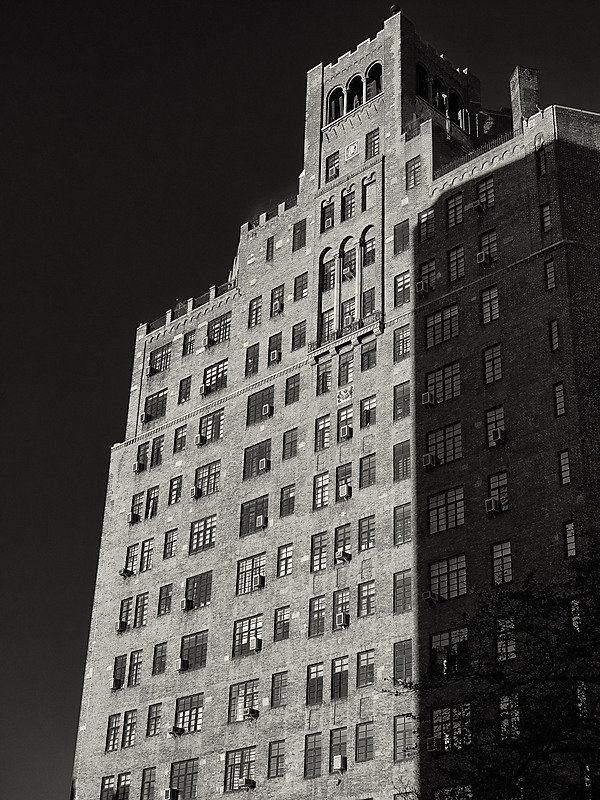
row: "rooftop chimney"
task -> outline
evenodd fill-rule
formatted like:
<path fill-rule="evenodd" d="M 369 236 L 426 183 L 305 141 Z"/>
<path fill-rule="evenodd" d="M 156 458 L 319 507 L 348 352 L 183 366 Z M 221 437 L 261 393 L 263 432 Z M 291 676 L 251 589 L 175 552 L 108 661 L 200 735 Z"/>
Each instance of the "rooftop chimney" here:
<path fill-rule="evenodd" d="M 516 131 L 522 131 L 522 121 L 537 113 L 539 109 L 538 69 L 517 66 L 514 71 L 510 83 L 511 100 L 513 123 L 513 129 Z"/>

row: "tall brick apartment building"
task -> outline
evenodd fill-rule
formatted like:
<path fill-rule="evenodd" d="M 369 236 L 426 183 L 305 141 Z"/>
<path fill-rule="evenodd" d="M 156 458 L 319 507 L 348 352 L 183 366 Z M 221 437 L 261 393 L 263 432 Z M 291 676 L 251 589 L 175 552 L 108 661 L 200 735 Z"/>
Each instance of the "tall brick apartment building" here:
<path fill-rule="evenodd" d="M 455 68 L 418 37 L 408 19 L 395 12 L 378 35 L 327 66 L 308 72 L 304 161 L 298 196 L 244 225 L 229 283 L 177 307 L 137 331 L 126 438 L 113 448 L 75 764 L 75 800 L 211 798 L 245 788 L 261 798 L 327 797 L 390 800 L 418 784 L 430 741 L 449 749 L 462 724 L 452 709 L 416 709 L 413 693 L 384 691 L 429 669 L 430 658 L 459 658 L 469 646 L 461 615 L 471 606 L 471 588 L 519 581 L 533 566 L 545 575 L 576 553 L 578 544 L 571 509 L 587 500 L 574 487 L 598 468 L 598 400 L 577 391 L 578 370 L 598 357 L 600 115 L 560 107 L 538 108 L 536 70 L 517 68 L 511 82 L 512 109 L 489 111 L 481 107 L 479 82 L 470 71 Z M 472 797 L 468 788 L 430 787 L 423 797 L 442 800 Z"/>

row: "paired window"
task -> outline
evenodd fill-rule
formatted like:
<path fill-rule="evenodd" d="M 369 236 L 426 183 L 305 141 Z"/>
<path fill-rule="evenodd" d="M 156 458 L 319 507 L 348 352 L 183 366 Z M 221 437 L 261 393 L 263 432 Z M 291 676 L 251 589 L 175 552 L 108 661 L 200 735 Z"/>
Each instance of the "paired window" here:
<path fill-rule="evenodd" d="M 130 794 L 131 772 L 118 774 L 116 782 L 115 781 L 115 776 L 113 775 L 103 777 L 101 783 L 101 791 L 100 800 L 129 800 Z"/>
<path fill-rule="evenodd" d="M 226 341 L 230 339 L 231 325 L 231 311 L 210 321 L 207 327 L 207 335 L 211 344 L 217 344 Z"/>
<path fill-rule="evenodd" d="M 459 486 L 428 497 L 428 533 L 433 534 L 449 530 L 464 524 L 465 519 L 464 498 L 464 490 L 462 486 Z"/>
<path fill-rule="evenodd" d="M 462 436 L 461 423 L 457 422 L 431 432 L 427 434 L 426 441 L 427 453 L 434 456 L 435 465 L 442 465 L 462 458 Z"/>
<path fill-rule="evenodd" d="M 435 562 L 430 563 L 429 567 L 430 581 L 430 590 L 436 593 L 439 598 L 446 599 L 451 599 L 462 595 L 467 594 L 466 556 L 462 554 Z"/>
<path fill-rule="evenodd" d="M 203 379 L 204 391 L 206 393 L 218 390 L 227 386 L 228 360 L 225 359 L 204 369 Z"/>
<path fill-rule="evenodd" d="M 426 347 L 429 348 L 449 340 L 458 336 L 459 332 L 459 326 L 458 305 L 454 304 L 426 316 L 425 320 L 426 324 Z"/>
<path fill-rule="evenodd" d="M 260 649 L 262 644 L 262 613 L 254 616 L 239 620 L 234 622 L 233 643 L 233 657 L 244 656 L 256 651 Z"/>
<path fill-rule="evenodd" d="M 453 363 L 434 370 L 426 375 L 426 391 L 434 394 L 436 403 L 441 403 L 460 396 L 460 362 L 453 362 Z"/>

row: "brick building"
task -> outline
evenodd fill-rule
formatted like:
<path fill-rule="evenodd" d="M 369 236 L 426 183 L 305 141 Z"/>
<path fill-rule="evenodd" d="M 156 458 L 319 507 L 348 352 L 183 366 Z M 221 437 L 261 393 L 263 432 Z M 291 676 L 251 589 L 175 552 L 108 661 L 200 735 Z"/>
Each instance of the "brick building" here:
<path fill-rule="evenodd" d="M 304 166 L 297 196 L 244 225 L 229 283 L 178 306 L 137 331 L 126 436 L 112 454 L 74 773 L 75 800 L 213 797 L 243 788 L 269 799 L 326 796 L 391 800 L 406 786 L 418 786 L 425 739 L 437 736 L 435 714 L 415 733 L 413 694 L 381 691 L 428 668 L 430 657 L 463 651 L 466 633 L 459 623 L 473 585 L 494 585 L 521 579 L 534 565 L 544 573 L 577 551 L 571 508 L 581 499 L 572 487 L 598 465 L 598 399 L 577 393 L 577 369 L 598 359 L 598 290 L 600 115 L 560 107 L 538 108 L 537 71 L 518 67 L 511 81 L 512 109 L 482 109 L 478 80 L 422 43 L 408 19 L 396 12 L 378 35 L 327 66 L 308 72 Z M 432 787 L 426 798 L 470 797 Z"/>

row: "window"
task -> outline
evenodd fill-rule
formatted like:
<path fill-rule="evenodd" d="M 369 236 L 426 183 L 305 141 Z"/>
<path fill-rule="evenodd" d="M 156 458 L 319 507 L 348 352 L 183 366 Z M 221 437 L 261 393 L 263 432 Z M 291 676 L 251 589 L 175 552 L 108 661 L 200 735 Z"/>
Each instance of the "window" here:
<path fill-rule="evenodd" d="M 290 616 L 290 606 L 286 606 L 275 609 L 274 622 L 274 641 L 281 641 L 289 638 Z"/>
<path fill-rule="evenodd" d="M 165 416 L 167 405 L 167 389 L 163 389 L 146 397 L 144 407 L 145 421 L 153 420 Z"/>
<path fill-rule="evenodd" d="M 487 348 L 483 350 L 484 372 L 484 383 L 487 384 L 494 382 L 502 378 L 502 367 L 501 350 L 500 343 Z"/>
<path fill-rule="evenodd" d="M 180 657 L 184 663 L 187 670 L 192 670 L 206 666 L 208 631 L 207 630 L 188 635 L 182 637 L 181 642 Z"/>
<path fill-rule="evenodd" d="M 281 777 L 285 774 L 285 740 L 281 740 L 268 743 L 269 744 L 268 778 Z"/>
<path fill-rule="evenodd" d="M 321 732 L 305 735 L 304 773 L 304 778 L 313 778 L 321 776 L 321 761 L 322 755 Z"/>
<path fill-rule="evenodd" d="M 145 518 L 148 519 L 155 517 L 158 512 L 159 490 L 159 486 L 148 488 L 146 495 L 145 514 Z"/>
<path fill-rule="evenodd" d="M 282 488 L 280 494 L 280 517 L 288 516 L 294 513 L 295 507 L 295 484 L 292 484 Z"/>
<path fill-rule="evenodd" d="M 142 650 L 131 651 L 127 683 L 128 687 L 140 685 L 142 664 L 143 652 Z"/>
<path fill-rule="evenodd" d="M 466 556 L 463 554 L 453 557 L 430 563 L 429 567 L 430 581 L 430 590 L 434 592 L 442 599 L 450 599 L 463 595 L 467 593 L 466 572 Z"/>
<path fill-rule="evenodd" d="M 208 323 L 207 330 L 207 335 L 212 345 L 215 344 L 221 343 L 230 339 L 231 323 L 231 312 L 226 313 L 213 319 Z"/>
<path fill-rule="evenodd" d="M 360 723 L 356 725 L 356 751 L 355 758 L 356 762 L 364 762 L 374 759 L 374 740 L 373 721 L 368 722 Z"/>
<path fill-rule="evenodd" d="M 280 362 L 282 350 L 282 333 L 278 333 L 270 336 L 268 345 L 267 356 L 267 366 L 271 365 L 272 366 Z"/>
<path fill-rule="evenodd" d="M 461 749 L 471 743 L 470 726 L 470 704 L 458 704 L 458 705 L 435 709 L 432 713 L 433 738 L 438 740 L 440 749 L 446 751 Z"/>
<path fill-rule="evenodd" d="M 505 741 L 512 740 L 518 738 L 520 734 L 520 718 L 518 697 L 515 695 L 505 695 L 500 698 L 500 740 Z"/>
<path fill-rule="evenodd" d="M 365 157 L 367 160 L 376 156 L 380 153 L 380 149 L 379 130 L 378 128 L 366 134 L 365 143 Z"/>
<path fill-rule="evenodd" d="M 230 686 L 228 720 L 229 723 L 244 720 L 244 709 L 254 709 L 258 710 L 258 679 L 254 679 L 238 683 Z"/>
<path fill-rule="evenodd" d="M 208 571 L 204 573 L 190 577 L 186 581 L 185 599 L 191 604 L 191 609 L 200 608 L 209 606 L 211 601 L 212 581 L 212 571 Z"/>
<path fill-rule="evenodd" d="M 335 551 L 342 550 L 346 552 L 351 552 L 351 527 L 349 523 L 335 528 Z"/>
<path fill-rule="evenodd" d="M 569 454 L 568 450 L 558 451 L 559 479 L 560 485 L 565 485 L 571 483 L 571 475 Z"/>
<path fill-rule="evenodd" d="M 394 507 L 394 544 L 397 545 L 411 541 L 411 502 Z"/>
<path fill-rule="evenodd" d="M 550 231 L 552 227 L 551 213 L 550 202 L 542 203 L 540 207 L 541 223 L 541 228 L 543 234 Z"/>
<path fill-rule="evenodd" d="M 419 277 L 420 281 L 424 281 L 430 289 L 435 288 L 437 277 L 435 259 L 431 259 L 425 262 L 424 262 L 419 265 Z"/>
<path fill-rule="evenodd" d="M 163 559 L 167 559 L 175 556 L 177 551 L 176 549 L 177 545 L 177 529 L 173 529 L 165 533 L 164 545 L 163 550 Z"/>
<path fill-rule="evenodd" d="M 260 649 L 262 642 L 262 613 L 254 616 L 239 620 L 234 621 L 233 657 L 247 655 L 252 651 Z"/>
<path fill-rule="evenodd" d="M 202 730 L 203 713 L 204 693 L 199 693 L 176 699 L 176 709 L 175 726 L 180 729 L 185 733 L 197 732 Z"/>
<path fill-rule="evenodd" d="M 559 324 L 557 318 L 549 322 L 550 347 L 552 351 L 558 350 L 560 345 L 559 334 Z"/>
<path fill-rule="evenodd" d="M 339 176 L 339 151 L 336 151 L 328 156 L 326 159 L 326 182 L 333 180 Z"/>
<path fill-rule="evenodd" d="M 373 649 L 357 653 L 357 687 L 360 688 L 375 684 L 374 683 L 374 651 Z"/>
<path fill-rule="evenodd" d="M 195 479 L 194 484 L 200 496 L 205 496 L 220 491 L 220 478 L 221 464 L 220 460 L 202 466 L 196 469 L 195 474 Z"/>
<path fill-rule="evenodd" d="M 482 323 L 487 324 L 499 318 L 499 303 L 498 288 L 496 285 L 480 291 Z"/>
<path fill-rule="evenodd" d="M 394 305 L 397 307 L 410 302 L 410 276 L 409 272 L 404 272 L 394 277 Z"/>
<path fill-rule="evenodd" d="M 270 468 L 271 451 L 271 440 L 267 439 L 243 450 L 244 452 L 243 481 L 256 476 L 266 471 Z"/>
<path fill-rule="evenodd" d="M 350 597 L 349 588 L 334 591 L 333 596 L 333 630 L 338 630 L 346 626 L 349 619 L 350 601 Z M 350 552 L 350 541 L 349 536 L 351 527 L 347 525 L 337 530 L 339 531 L 347 529 L 348 536 L 346 545 L 339 548 L 346 552 Z M 344 624 L 338 624 L 343 620 L 337 615 L 343 615 Z"/>
<path fill-rule="evenodd" d="M 433 237 L 435 233 L 435 226 L 434 209 L 431 208 L 418 213 L 418 228 L 419 242 L 422 242 Z"/>
<path fill-rule="evenodd" d="M 172 763 L 169 786 L 178 791 L 178 800 L 191 800 L 197 796 L 198 765 L 199 759 L 194 757 L 193 759 Z"/>
<path fill-rule="evenodd" d="M 403 419 L 410 416 L 410 380 L 394 386 L 394 392 L 393 415 L 394 420 Z"/>
<path fill-rule="evenodd" d="M 538 177 L 542 177 L 546 175 L 547 171 L 547 164 L 546 151 L 543 147 L 540 149 L 536 150 L 536 161 L 537 171 Z"/>
<path fill-rule="evenodd" d="M 170 613 L 172 604 L 173 584 L 171 583 L 160 587 L 159 592 L 159 596 L 157 616 L 161 616 Z"/>
<path fill-rule="evenodd" d="M 346 463 L 336 468 L 336 503 L 343 499 L 347 500 L 349 496 L 348 491 L 343 489 L 343 487 L 350 487 L 352 483 L 352 463 Z"/>
<path fill-rule="evenodd" d="M 449 340 L 458 336 L 459 332 L 458 305 L 454 304 L 428 315 L 425 317 L 426 327 L 426 347 L 429 348 Z"/>
<path fill-rule="evenodd" d="M 334 288 L 335 283 L 336 263 L 335 257 L 333 257 L 324 262 L 323 260 L 321 272 L 321 291 L 325 292 Z"/>
<path fill-rule="evenodd" d="M 155 736 L 160 734 L 162 715 L 162 703 L 157 703 L 149 706 L 147 719 L 146 734 L 147 737 Z"/>
<path fill-rule="evenodd" d="M 496 648 L 498 661 L 503 661 L 510 660 L 516 657 L 516 641 L 514 620 L 512 617 L 498 619 L 496 623 Z"/>
<path fill-rule="evenodd" d="M 394 362 L 398 362 L 406 358 L 410 355 L 410 325 L 405 325 L 394 330 Z"/>
<path fill-rule="evenodd" d="M 454 398 L 460 396 L 460 362 L 455 362 L 426 374 L 426 391 L 434 393 L 436 403 L 441 403 Z"/>
<path fill-rule="evenodd" d="M 470 665 L 468 646 L 468 632 L 466 626 L 436 633 L 431 635 L 431 654 L 430 671 L 436 675 L 448 675 L 464 672 Z"/>
<path fill-rule="evenodd" d="M 237 561 L 237 571 L 236 594 L 239 595 L 246 594 L 263 587 L 265 575 L 266 557 L 265 552 Z"/>
<path fill-rule="evenodd" d="M 228 359 L 225 359 L 204 369 L 203 383 L 205 393 L 212 392 L 227 386 Z"/>
<path fill-rule="evenodd" d="M 565 522 L 563 525 L 563 530 L 565 546 L 565 555 L 568 557 L 574 557 L 577 553 L 576 549 L 575 528 L 573 522 Z"/>
<path fill-rule="evenodd" d="M 135 611 L 133 623 L 134 628 L 144 627 L 147 623 L 148 607 L 148 592 L 136 596 L 136 600 Z"/>
<path fill-rule="evenodd" d="M 140 572 L 148 571 L 152 568 L 154 544 L 154 539 L 152 538 L 142 542 L 140 560 Z"/>
<path fill-rule="evenodd" d="M 447 254 L 448 264 L 448 281 L 452 282 L 464 277 L 465 271 L 465 260 L 464 247 L 462 244 L 449 250 Z"/>
<path fill-rule="evenodd" d="M 328 505 L 329 489 L 329 473 L 327 472 L 314 476 L 313 482 L 313 511 Z"/>
<path fill-rule="evenodd" d="M 394 574 L 393 601 L 394 613 L 403 613 L 412 609 L 412 587 L 411 570 L 407 569 Z"/>
<path fill-rule="evenodd" d="M 121 600 L 120 608 L 119 621 L 128 628 L 130 627 L 132 622 L 133 608 L 133 597 L 129 597 Z"/>
<path fill-rule="evenodd" d="M 354 216 L 356 208 L 356 195 L 353 187 L 342 192 L 341 215 L 341 222 L 346 221 L 350 219 Z"/>
<path fill-rule="evenodd" d="M 507 473 L 503 472 L 488 477 L 489 498 L 498 500 L 500 510 L 504 511 L 508 510 L 508 488 Z"/>
<path fill-rule="evenodd" d="M 168 501 L 168 505 L 172 505 L 179 502 L 181 500 L 182 486 L 183 476 L 178 476 L 171 479 L 169 485 Z"/>
<path fill-rule="evenodd" d="M 271 707 L 273 708 L 285 706 L 287 701 L 288 673 L 287 671 L 272 674 L 271 693 Z"/>
<path fill-rule="evenodd" d="M 131 545 L 127 548 L 125 564 L 125 569 L 132 574 L 135 574 L 137 570 L 138 555 L 139 549 L 139 544 L 135 544 Z"/>
<path fill-rule="evenodd" d="M 253 328 L 260 324 L 262 320 L 262 296 L 251 299 L 249 303 L 248 320 L 248 328 Z"/>
<path fill-rule="evenodd" d="M 156 767 L 148 767 L 143 769 L 142 776 L 140 800 L 154 800 L 156 789 Z"/>
<path fill-rule="evenodd" d="M 148 468 L 148 459 L 150 444 L 150 442 L 144 442 L 138 446 L 136 459 L 137 463 L 136 467 L 136 471 L 140 472 Z"/>
<path fill-rule="evenodd" d="M 306 219 L 304 219 L 294 224 L 293 229 L 293 234 L 292 251 L 296 251 L 305 247 L 306 243 Z"/>
<path fill-rule="evenodd" d="M 333 309 L 329 309 L 321 312 L 320 323 L 320 337 L 319 339 L 320 343 L 325 343 L 329 341 L 333 338 L 335 338 L 334 323 L 334 316 Z"/>
<path fill-rule="evenodd" d="M 223 435 L 224 409 L 220 409 L 200 417 L 199 429 L 200 441 L 203 444 L 221 440 Z"/>
<path fill-rule="evenodd" d="M 494 229 L 480 235 L 479 240 L 479 249 L 481 253 L 486 254 L 490 262 L 495 262 L 497 259 L 497 237 L 496 230 Z"/>
<path fill-rule="evenodd" d="M 397 255 L 409 249 L 409 220 L 404 220 L 394 226 L 393 232 L 394 238 L 394 255 Z"/>
<path fill-rule="evenodd" d="M 299 400 L 300 396 L 300 373 L 287 378 L 285 392 L 285 405 L 289 405 Z"/>
<path fill-rule="evenodd" d="M 486 208 L 490 208 L 495 204 L 494 187 L 494 180 L 493 175 L 477 183 L 477 198 Z"/>
<path fill-rule="evenodd" d="M 283 284 L 276 287 L 271 290 L 270 313 L 270 317 L 274 317 L 283 311 L 285 287 Z"/>
<path fill-rule="evenodd" d="M 375 288 L 373 287 L 364 291 L 362 295 L 362 315 L 363 319 L 367 318 L 375 312 Z"/>
<path fill-rule="evenodd" d="M 164 436 L 160 436 L 153 439 L 152 444 L 150 463 L 150 467 L 160 466 L 162 463 L 162 458 L 164 447 Z"/>
<path fill-rule="evenodd" d="M 317 375 L 316 394 L 319 395 L 324 394 L 330 391 L 332 383 L 332 368 L 331 361 L 317 363 Z"/>
<path fill-rule="evenodd" d="M 342 278 L 342 282 L 351 280 L 355 277 L 356 271 L 356 259 L 357 251 L 355 245 L 354 247 L 350 241 L 346 245 L 346 249 L 341 258 Z"/>
<path fill-rule="evenodd" d="M 149 375 L 153 375 L 170 369 L 172 348 L 171 342 L 151 352 L 149 358 Z"/>
<path fill-rule="evenodd" d="M 335 208 L 334 199 L 324 201 L 321 205 L 321 224 L 320 229 L 321 233 L 333 227 L 334 225 L 334 210 Z"/>
<path fill-rule="evenodd" d="M 415 748 L 414 721 L 410 715 L 399 715 L 394 718 L 394 761 L 402 761 L 412 756 Z"/>
<path fill-rule="evenodd" d="M 397 481 L 410 478 L 411 474 L 410 447 L 410 441 L 408 440 L 394 445 L 393 452 L 393 471 L 394 481 Z"/>
<path fill-rule="evenodd" d="M 486 424 L 487 444 L 488 448 L 497 446 L 498 442 L 503 440 L 504 426 L 504 410 L 502 405 L 486 412 Z"/>
<path fill-rule="evenodd" d="M 438 494 L 429 496 L 428 501 L 428 530 L 429 534 L 433 534 L 449 530 L 464 524 L 464 491 L 462 486 L 446 490 Z"/>
<path fill-rule="evenodd" d="M 278 547 L 277 566 L 277 577 L 281 577 L 292 574 L 293 562 L 293 544 L 289 544 Z"/>
<path fill-rule="evenodd" d="M 544 267 L 545 280 L 546 290 L 552 290 L 556 288 L 556 281 L 555 264 L 553 258 L 545 262 Z"/>
<path fill-rule="evenodd" d="M 356 311 L 355 306 L 355 298 L 354 297 L 342 302 L 342 324 L 344 329 L 352 326 L 356 319 L 355 314 Z"/>
<path fill-rule="evenodd" d="M 308 295 L 308 272 L 305 272 L 295 278 L 294 285 L 294 301 L 298 301 L 304 298 Z"/>
<path fill-rule="evenodd" d="M 309 621 L 308 634 L 309 638 L 320 635 L 323 635 L 325 631 L 325 597 L 322 596 L 309 599 Z"/>
<path fill-rule="evenodd" d="M 459 422 L 428 433 L 426 437 L 426 444 L 427 452 L 435 457 L 435 461 L 436 465 L 442 465 L 462 458 L 462 438 L 461 423 Z"/>
<path fill-rule="evenodd" d="M 268 516 L 268 494 L 244 503 L 241 505 L 240 527 L 240 536 L 246 536 L 254 533 L 259 529 L 266 527 Z"/>
<path fill-rule="evenodd" d="M 195 521 L 191 523 L 189 547 L 188 551 L 190 555 L 201 552 L 214 546 L 215 542 L 216 520 L 216 515 L 212 515 L 205 518 Z"/>
<path fill-rule="evenodd" d="M 336 766 L 336 757 L 340 757 L 345 760 L 347 756 L 347 727 L 342 728 L 332 729 L 330 733 L 330 756 L 329 771 L 333 772 Z"/>
<path fill-rule="evenodd" d="M 164 673 L 166 668 L 167 648 L 167 643 L 165 642 L 154 645 L 153 657 L 152 674 L 155 675 Z M 172 588 L 172 583 L 168 585 Z"/>
<path fill-rule="evenodd" d="M 368 427 L 376 423 L 376 396 L 373 395 L 360 401 L 360 424 L 361 428 Z"/>
<path fill-rule="evenodd" d="M 105 747 L 105 751 L 110 752 L 118 749 L 119 745 L 121 718 L 121 713 L 109 715 L 108 721 Z"/>
<path fill-rule="evenodd" d="M 228 752 L 226 754 L 225 781 L 225 791 L 235 791 L 245 788 L 245 779 L 255 780 L 255 757 L 256 747 L 252 746 Z"/>
<path fill-rule="evenodd" d="M 330 446 L 330 415 L 328 414 L 315 420 L 315 451 L 317 452 L 325 449 Z"/>
<path fill-rule="evenodd" d="M 294 428 L 284 432 L 283 437 L 283 450 L 282 459 L 285 460 L 297 456 L 298 434 L 298 428 Z"/>
<path fill-rule="evenodd" d="M 394 673 L 393 675 L 395 683 L 412 683 L 412 640 L 408 639 L 394 644 Z"/>
<path fill-rule="evenodd" d="M 257 373 L 259 369 L 259 344 L 257 343 L 246 348 L 245 373 L 245 377 L 249 377 Z"/>
<path fill-rule="evenodd" d="M 196 330 L 192 330 L 185 333 L 183 339 L 182 356 L 184 357 L 193 354 L 195 350 L 196 334 Z"/>
<path fill-rule="evenodd" d="M 376 482 L 376 455 L 375 453 L 365 456 L 360 459 L 360 488 L 362 489 L 375 484 Z"/>
<path fill-rule="evenodd" d="M 372 580 L 359 584 L 358 589 L 357 616 L 361 617 L 374 614 L 376 609 L 376 602 L 375 581 Z"/>
<path fill-rule="evenodd" d="M 446 200 L 446 213 L 447 227 L 450 228 L 462 223 L 463 219 L 463 206 L 462 193 L 457 193 Z"/>
<path fill-rule="evenodd" d="M 353 381 L 354 351 L 349 349 L 348 351 L 340 353 L 339 357 L 338 378 L 338 386 L 345 386 Z"/>
<path fill-rule="evenodd" d="M 175 429 L 174 438 L 173 449 L 173 453 L 177 453 L 183 451 L 186 446 L 187 424 Z"/>
<path fill-rule="evenodd" d="M 421 184 L 421 160 L 419 155 L 411 160 L 407 161 L 405 166 L 406 172 L 406 189 L 412 189 Z"/>
<path fill-rule="evenodd" d="M 361 344 L 361 371 L 366 371 L 376 366 L 377 360 L 377 342 L 374 338 L 374 340 Z"/>
<path fill-rule="evenodd" d="M 274 255 L 274 236 L 269 236 L 266 241 L 266 250 L 265 261 L 269 262 L 273 261 Z"/>
<path fill-rule="evenodd" d="M 332 659 L 331 668 L 331 699 L 334 700 L 348 697 L 348 656 Z"/>
<path fill-rule="evenodd" d="M 248 396 L 247 407 L 247 414 L 246 425 L 248 426 L 262 421 L 273 413 L 274 388 L 272 385 L 268 387 Z"/>
<path fill-rule="evenodd" d="M 314 664 L 308 666 L 307 671 L 307 682 L 306 705 L 316 705 L 322 703 L 323 699 L 323 662 Z"/>
<path fill-rule="evenodd" d="M 326 569 L 327 565 L 327 532 L 314 534 L 311 538 L 311 572 L 314 572 Z"/>

